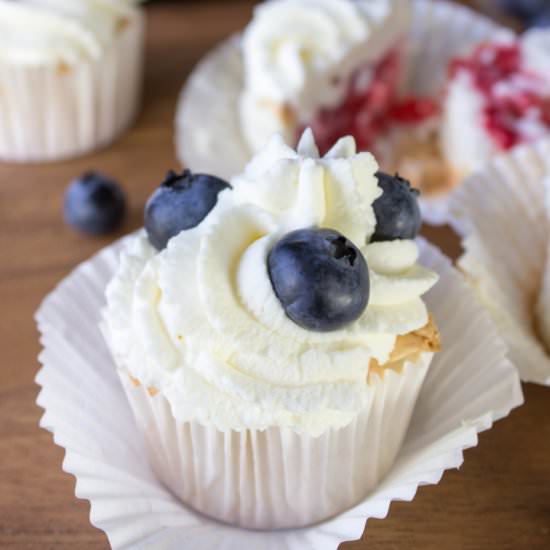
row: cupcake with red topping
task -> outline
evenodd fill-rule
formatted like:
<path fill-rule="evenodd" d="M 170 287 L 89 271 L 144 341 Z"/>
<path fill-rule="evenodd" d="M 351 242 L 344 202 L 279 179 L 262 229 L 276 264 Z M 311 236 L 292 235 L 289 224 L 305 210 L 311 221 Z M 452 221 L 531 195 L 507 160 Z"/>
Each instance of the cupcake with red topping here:
<path fill-rule="evenodd" d="M 455 58 L 450 65 L 450 80 L 444 102 L 441 133 L 442 147 L 446 158 L 460 176 L 467 175 L 484 164 L 497 154 L 521 144 L 532 143 L 550 134 L 550 31 L 546 29 L 532 29 L 519 38 L 511 33 L 502 33 L 493 40 L 481 43 L 468 55 Z"/>
<path fill-rule="evenodd" d="M 477 42 L 468 52 L 453 56 L 447 64 L 447 78 L 438 94 L 433 96 L 441 106 L 430 111 L 417 101 L 404 110 L 402 117 L 378 143 L 385 165 L 406 174 L 420 183 L 424 194 L 433 198 L 432 209 L 437 212 L 438 197 L 442 198 L 439 208 L 443 212 L 438 221 L 448 221 L 447 204 L 449 193 L 468 176 L 488 163 L 497 155 L 523 144 L 531 144 L 550 135 L 550 30 L 533 28 L 520 37 L 508 30 L 498 30 L 491 38 Z M 424 116 L 414 117 L 415 111 Z"/>

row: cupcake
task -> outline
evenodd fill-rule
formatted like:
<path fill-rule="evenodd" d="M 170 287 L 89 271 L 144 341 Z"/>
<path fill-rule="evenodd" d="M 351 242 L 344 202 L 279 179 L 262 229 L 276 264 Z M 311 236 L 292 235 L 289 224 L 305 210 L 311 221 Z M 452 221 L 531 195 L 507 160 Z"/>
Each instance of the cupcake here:
<path fill-rule="evenodd" d="M 86 153 L 110 143 L 131 124 L 137 113 L 141 92 L 142 54 L 144 20 L 141 11 L 132 1 L 88 0 L 69 2 L 62 0 L 0 0 L 0 148 L 0 159 L 8 161 L 33 162 L 58 160 Z"/>
<path fill-rule="evenodd" d="M 243 136 L 250 151 L 258 151 L 273 133 L 280 133 L 288 144 L 296 144 L 304 127 L 311 127 L 321 152 L 326 152 L 340 136 L 353 135 L 360 150 L 370 150 L 374 140 L 387 125 L 402 82 L 404 44 L 410 17 L 410 5 L 394 0 L 272 0 L 257 7 L 252 20 L 244 31 L 241 48 L 244 71 L 244 79 L 240 102 L 240 120 Z"/>
<path fill-rule="evenodd" d="M 450 79 L 443 105 L 441 132 L 442 149 L 445 157 L 460 177 L 469 174 L 489 161 L 497 154 L 508 150 L 517 145 L 534 142 L 550 134 L 550 29 L 532 29 L 519 38 L 512 33 L 502 32 L 494 40 L 483 42 L 475 47 L 471 53 L 453 60 L 450 67 Z"/>
<path fill-rule="evenodd" d="M 276 529 L 306 526 L 327 519 L 360 502 L 384 478 L 399 451 L 418 395 L 440 341 L 438 329 L 421 296 L 437 282 L 437 275 L 417 264 L 418 249 L 414 239 L 420 224 L 416 193 L 405 180 L 382 173 L 371 153 L 357 153 L 353 138 L 343 138 L 321 158 L 311 132 L 307 130 L 295 152 L 279 135 L 273 138 L 230 183 L 208 175 L 170 173 L 146 205 L 145 230 L 129 238 L 121 254 L 120 265 L 108 288 L 103 330 L 146 445 L 153 470 L 168 489 L 193 509 L 225 523 L 256 529 Z"/>

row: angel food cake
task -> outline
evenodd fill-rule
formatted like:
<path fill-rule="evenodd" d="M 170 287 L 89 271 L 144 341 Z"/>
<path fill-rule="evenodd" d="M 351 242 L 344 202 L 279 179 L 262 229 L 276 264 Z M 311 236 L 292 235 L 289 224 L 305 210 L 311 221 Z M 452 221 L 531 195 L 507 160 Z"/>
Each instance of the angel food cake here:
<path fill-rule="evenodd" d="M 419 265 L 415 237 L 421 224 L 416 192 L 405 180 L 382 173 L 371 153 L 357 153 L 353 137 L 341 139 L 322 157 L 310 131 L 305 132 L 296 151 L 285 144 L 281 136 L 274 137 L 230 183 L 208 175 L 171 173 L 146 204 L 144 231 L 130 237 L 122 252 L 119 269 L 108 287 L 103 328 L 131 404 L 146 441 L 152 466 L 160 479 L 186 503 L 205 514 L 231 524 L 262 529 L 304 526 L 330 517 L 361 501 L 389 470 L 400 447 L 434 352 L 439 350 L 439 334 L 421 296 L 437 282 L 437 275 Z"/>
<path fill-rule="evenodd" d="M 470 54 L 454 59 L 450 68 L 451 77 L 443 107 L 442 136 L 442 147 L 446 157 L 461 175 L 468 174 L 489 160 L 496 154 L 523 143 L 531 143 L 550 133 L 550 29 L 532 29 L 519 38 L 511 33 L 503 32 L 493 40 L 479 44 Z"/>
<path fill-rule="evenodd" d="M 0 159 L 16 161 L 38 161 L 53 160 L 85 153 L 109 142 L 128 126 L 135 116 L 140 100 L 143 32 L 143 16 L 134 0 L 22 0 L 16 1 L 0 0 Z"/>
<path fill-rule="evenodd" d="M 257 152 L 274 132 L 280 133 L 288 144 L 296 144 L 303 128 L 312 127 L 320 152 L 326 152 L 338 138 L 348 135 L 355 136 L 359 150 L 370 150 L 374 140 L 387 126 L 393 114 L 400 116 L 403 110 L 394 110 L 403 69 L 401 61 L 410 15 L 410 2 L 395 0 L 272 0 L 257 6 L 252 20 L 243 33 L 242 54 L 244 66 L 244 86 L 240 102 L 240 117 L 242 132 L 250 150 Z"/>

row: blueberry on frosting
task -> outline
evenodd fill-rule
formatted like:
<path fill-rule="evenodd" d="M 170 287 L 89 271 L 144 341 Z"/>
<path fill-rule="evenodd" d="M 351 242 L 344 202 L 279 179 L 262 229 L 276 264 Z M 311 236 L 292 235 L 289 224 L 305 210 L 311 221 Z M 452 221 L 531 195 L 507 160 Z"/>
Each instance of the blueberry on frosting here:
<path fill-rule="evenodd" d="M 413 239 L 417 236 L 422 223 L 420 210 L 417 199 L 419 191 L 411 187 L 410 182 L 398 175 L 392 176 L 380 171 L 376 175 L 379 186 L 384 193 L 373 203 L 373 207 L 377 222 L 371 242 Z"/>
<path fill-rule="evenodd" d="M 367 306 L 369 295 L 369 276 L 367 264 L 360 250 L 340 233 L 331 229 L 310 228 L 293 231 L 282 238 L 273 248 L 268 258 L 269 274 L 273 288 L 288 317 L 305 329 L 314 331 L 325 332 L 337 330 L 359 318 Z"/>
<path fill-rule="evenodd" d="M 179 175 L 172 171 L 169 171 L 164 181 L 156 191 L 150 197 L 145 207 L 145 227 L 149 239 L 152 245 L 159 250 L 164 249 L 170 239 L 184 230 L 190 229 L 199 225 L 216 205 L 219 193 L 231 186 L 225 181 L 212 175 L 200 174 L 192 174 L 190 170 L 185 170 Z"/>

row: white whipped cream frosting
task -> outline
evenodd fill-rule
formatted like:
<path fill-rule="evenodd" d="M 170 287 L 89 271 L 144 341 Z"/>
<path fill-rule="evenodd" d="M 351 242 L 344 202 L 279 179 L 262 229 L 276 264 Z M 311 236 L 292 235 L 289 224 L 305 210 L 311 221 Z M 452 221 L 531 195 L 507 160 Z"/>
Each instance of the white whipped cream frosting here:
<path fill-rule="evenodd" d="M 0 62 L 36 66 L 63 63 L 71 66 L 84 59 L 98 59 L 111 44 L 125 23 L 129 23 L 136 14 L 136 0 L 0 0 Z"/>
<path fill-rule="evenodd" d="M 335 106 L 341 102 L 346 92 L 349 78 L 356 69 L 370 62 L 375 63 L 404 36 L 410 15 L 410 4 L 401 0 L 270 0 L 259 5 L 255 10 L 253 18 L 243 34 L 242 51 L 244 66 L 244 88 L 241 100 L 241 119 L 244 136 L 252 150 L 256 151 L 265 144 L 269 136 L 276 132 L 281 133 L 289 144 L 293 142 L 298 125 L 308 123 L 320 107 Z M 290 108 L 295 117 L 291 119 L 281 110 Z"/>
<path fill-rule="evenodd" d="M 274 138 L 232 182 L 233 190 L 222 191 L 216 207 L 199 226 L 173 237 L 164 251 L 156 252 L 143 233 L 132 237 L 122 253 L 120 267 L 108 288 L 104 330 L 118 365 L 147 386 L 156 388 L 170 401 L 174 415 L 181 421 L 195 420 L 222 430 L 264 429 L 270 426 L 286 427 L 313 435 L 349 424 L 367 404 L 373 388 L 366 383 L 371 357 L 385 363 L 394 347 L 396 336 L 424 327 L 429 317 L 421 296 L 437 281 L 437 275 L 417 265 L 418 250 L 414 240 L 367 244 L 376 224 L 372 203 L 382 192 L 376 181 L 377 163 L 369 152 L 357 154 L 352 138 L 341 139 L 324 158 L 320 158 L 311 133 L 306 131 L 297 152 L 285 145 L 280 136 Z M 358 320 L 335 332 L 321 333 L 305 330 L 288 319 L 271 285 L 266 261 L 271 247 L 290 230 L 311 226 L 328 227 L 342 232 L 361 249 L 369 265 L 371 289 L 369 306 Z"/>

